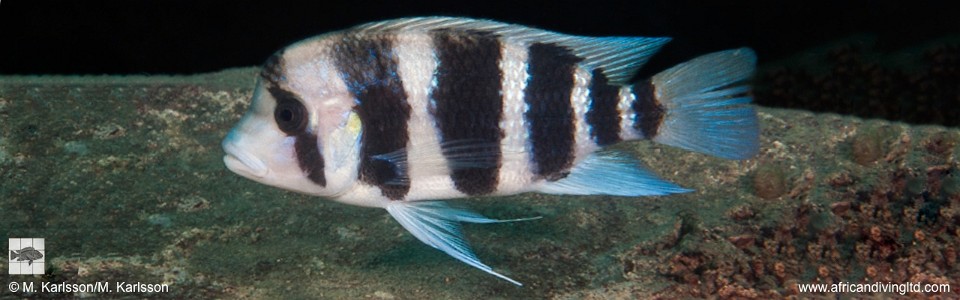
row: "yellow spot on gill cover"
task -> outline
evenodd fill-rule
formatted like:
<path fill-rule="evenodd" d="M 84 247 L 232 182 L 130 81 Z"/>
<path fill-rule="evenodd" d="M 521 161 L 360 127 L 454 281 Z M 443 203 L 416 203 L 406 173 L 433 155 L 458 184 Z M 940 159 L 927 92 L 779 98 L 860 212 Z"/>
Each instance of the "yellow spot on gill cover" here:
<path fill-rule="evenodd" d="M 359 134 L 360 131 L 362 127 L 361 121 L 358 115 L 359 114 L 353 113 L 351 112 L 348 117 L 348 121 L 347 122 L 346 127 L 350 133 L 355 134 Z"/>

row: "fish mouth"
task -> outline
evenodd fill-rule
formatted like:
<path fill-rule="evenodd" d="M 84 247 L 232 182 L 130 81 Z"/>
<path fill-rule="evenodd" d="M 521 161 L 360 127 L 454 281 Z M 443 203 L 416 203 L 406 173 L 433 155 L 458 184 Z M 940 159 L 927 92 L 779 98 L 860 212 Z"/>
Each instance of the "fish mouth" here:
<path fill-rule="evenodd" d="M 242 150 L 234 144 L 225 140 L 222 144 L 223 148 L 226 153 L 223 158 L 224 163 L 228 169 L 238 174 L 256 178 L 262 178 L 266 176 L 268 172 L 268 169 L 263 161 L 248 152 Z"/>

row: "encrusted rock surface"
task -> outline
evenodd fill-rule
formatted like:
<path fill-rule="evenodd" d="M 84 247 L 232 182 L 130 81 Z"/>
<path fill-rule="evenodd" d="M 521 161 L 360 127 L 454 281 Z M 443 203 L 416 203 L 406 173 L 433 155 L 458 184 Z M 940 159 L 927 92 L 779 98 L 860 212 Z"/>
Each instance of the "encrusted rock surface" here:
<path fill-rule="evenodd" d="M 614 148 L 637 154 L 653 172 L 696 192 L 679 195 L 646 198 L 553 196 L 536 194 L 456 201 L 490 217 L 509 218 L 539 215 L 545 218 L 529 222 L 465 226 L 465 232 L 482 261 L 526 284 L 518 288 L 458 262 L 416 241 L 383 211 L 344 205 L 275 189 L 236 176 L 223 167 L 219 142 L 247 106 L 256 70 L 251 68 L 187 77 L 0 77 L 0 236 L 47 238 L 48 275 L 7 278 L 16 281 L 57 282 L 135 281 L 170 284 L 170 294 L 139 295 L 162 298 L 489 298 L 569 298 L 724 297 L 765 298 L 791 296 L 834 297 L 830 294 L 799 295 L 796 283 L 893 282 L 950 283 L 955 291 L 942 297 L 959 297 L 960 267 L 957 263 L 960 234 L 960 129 L 931 126 L 919 126 L 792 110 L 759 108 L 763 147 L 756 159 L 729 161 L 646 142 L 627 143 Z M 77 295 L 43 293 L 17 296 L 57 298 Z"/>

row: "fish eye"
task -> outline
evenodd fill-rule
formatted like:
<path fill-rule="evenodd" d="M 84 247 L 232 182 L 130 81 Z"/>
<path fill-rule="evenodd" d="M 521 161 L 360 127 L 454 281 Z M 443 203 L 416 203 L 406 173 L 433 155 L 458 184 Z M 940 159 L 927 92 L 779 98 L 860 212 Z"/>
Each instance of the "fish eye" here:
<path fill-rule="evenodd" d="M 274 113 L 275 120 L 279 128 L 284 132 L 288 134 L 297 134 L 303 132 L 306 128 L 308 118 L 306 109 L 301 102 L 295 99 L 283 98 L 278 100 Z"/>

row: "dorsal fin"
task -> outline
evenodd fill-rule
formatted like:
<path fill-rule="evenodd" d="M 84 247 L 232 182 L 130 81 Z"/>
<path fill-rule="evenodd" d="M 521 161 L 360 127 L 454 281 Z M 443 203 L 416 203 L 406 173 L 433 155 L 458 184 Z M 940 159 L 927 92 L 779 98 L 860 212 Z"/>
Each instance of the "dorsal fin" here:
<path fill-rule="evenodd" d="M 582 65 L 590 69 L 600 68 L 612 84 L 626 84 L 641 66 L 671 38 L 660 37 L 586 37 L 569 35 L 533 28 L 487 20 L 450 17 L 416 17 L 390 20 L 356 26 L 353 30 L 373 32 L 384 31 L 427 31 L 439 29 L 451 29 L 469 31 L 481 31 L 490 32 L 503 37 L 505 41 L 512 41 L 527 45 L 537 42 L 557 44 L 571 50 L 574 54 L 583 59 Z"/>

